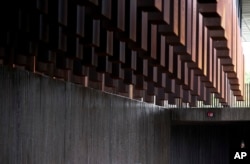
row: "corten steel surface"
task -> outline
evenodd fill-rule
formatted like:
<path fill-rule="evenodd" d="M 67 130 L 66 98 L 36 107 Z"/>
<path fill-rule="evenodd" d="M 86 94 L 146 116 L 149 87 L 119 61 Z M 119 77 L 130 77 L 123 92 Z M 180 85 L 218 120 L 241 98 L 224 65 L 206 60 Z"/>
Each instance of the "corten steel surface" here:
<path fill-rule="evenodd" d="M 0 50 L 0 64 L 18 67 L 34 72 L 47 75 L 93 88 L 135 98 L 142 98 L 147 102 L 154 102 L 158 105 L 163 105 L 165 99 L 171 104 L 175 104 L 177 98 L 180 102 L 188 103 L 192 106 L 196 106 L 197 99 L 207 104 L 211 104 L 211 93 L 215 93 L 221 104 L 225 106 L 230 105 L 232 97 L 236 96 L 237 100 L 242 100 L 244 88 L 244 59 L 242 53 L 238 9 L 237 3 L 233 0 L 219 0 L 215 1 L 191 0 L 94 0 L 75 1 L 64 0 L 46 1 L 38 0 L 27 0 L 14 5 L 12 3 L 0 5 L 9 11 L 0 13 L 0 19 L 3 23 L 1 27 Z"/>
<path fill-rule="evenodd" d="M 49 77 L 45 77 L 28 72 L 5 68 L 0 67 L 0 146 L 0 164 L 80 164 L 137 164 L 141 163 L 156 164 L 168 164 L 170 159 L 169 153 L 170 145 L 170 111 L 157 106 L 109 94 L 59 80 L 54 80 Z"/>

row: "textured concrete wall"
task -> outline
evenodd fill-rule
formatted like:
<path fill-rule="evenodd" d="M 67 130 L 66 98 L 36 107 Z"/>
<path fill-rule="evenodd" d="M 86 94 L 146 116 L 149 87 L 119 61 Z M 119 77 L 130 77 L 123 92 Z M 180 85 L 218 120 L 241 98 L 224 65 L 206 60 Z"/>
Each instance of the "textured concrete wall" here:
<path fill-rule="evenodd" d="M 64 82 L 22 71 L 4 68 L 0 68 L 0 164 L 77 164 L 81 163 L 88 164 L 165 164 L 169 163 L 170 131 L 170 112 L 156 106 L 123 98 Z"/>
<path fill-rule="evenodd" d="M 229 131 L 227 126 L 209 125 L 177 125 L 172 127 L 171 135 L 172 133 L 171 142 L 171 164 L 229 164 L 230 156 L 230 144 Z"/>
<path fill-rule="evenodd" d="M 248 108 L 199 108 L 190 108 L 188 109 L 173 109 L 172 112 L 172 120 L 178 122 L 224 122 L 233 122 L 250 121 L 250 109 Z M 208 112 L 212 112 L 213 113 L 213 117 L 208 117 Z"/>
<path fill-rule="evenodd" d="M 171 160 L 170 164 L 237 164 L 242 163 L 238 160 L 235 160 L 234 157 L 236 152 L 249 150 L 250 140 L 250 133 L 249 135 L 250 127 L 250 122 L 234 122 L 208 123 L 204 123 L 194 124 L 194 122 L 189 124 L 186 122 L 185 124 L 181 123 L 176 124 L 172 124 L 171 131 Z M 240 145 L 243 140 L 248 150 L 240 149 Z"/>
<path fill-rule="evenodd" d="M 0 164 L 77 164 L 81 163 L 88 164 L 197 164 L 225 164 L 229 163 L 229 153 L 232 146 L 237 147 L 240 141 L 244 139 L 248 146 L 250 144 L 248 132 L 250 129 L 250 122 L 241 123 L 223 122 L 220 125 L 217 121 L 228 116 L 237 118 L 248 117 L 248 113 L 247 109 L 243 109 L 237 114 L 236 109 L 213 109 L 215 112 L 215 121 L 209 122 L 206 117 L 206 112 L 212 109 L 182 109 L 168 110 L 152 105 L 108 94 L 73 84 L 37 75 L 23 71 L 16 70 L 0 67 Z M 199 120 L 206 121 L 203 123 Z M 247 113 L 240 113 L 243 111 Z"/>

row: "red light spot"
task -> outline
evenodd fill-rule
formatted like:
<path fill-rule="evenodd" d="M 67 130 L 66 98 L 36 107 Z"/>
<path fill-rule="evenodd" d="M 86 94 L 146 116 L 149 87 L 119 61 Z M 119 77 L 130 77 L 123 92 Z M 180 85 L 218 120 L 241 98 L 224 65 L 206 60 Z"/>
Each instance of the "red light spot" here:
<path fill-rule="evenodd" d="M 209 117 L 214 117 L 214 113 L 212 112 L 208 112 L 207 115 Z"/>

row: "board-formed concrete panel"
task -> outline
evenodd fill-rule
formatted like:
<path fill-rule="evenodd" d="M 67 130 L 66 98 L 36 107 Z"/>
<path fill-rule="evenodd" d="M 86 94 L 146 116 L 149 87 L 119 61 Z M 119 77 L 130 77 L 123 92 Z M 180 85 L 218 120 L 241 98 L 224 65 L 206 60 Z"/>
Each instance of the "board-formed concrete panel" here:
<path fill-rule="evenodd" d="M 176 122 L 233 122 L 250 121 L 250 109 L 248 108 L 188 108 L 184 109 L 172 109 L 172 120 Z"/>
<path fill-rule="evenodd" d="M 77 164 L 81 163 L 88 164 L 142 164 L 146 163 L 151 164 L 165 164 L 169 163 L 170 134 L 170 111 L 157 106 L 113 95 L 98 91 L 78 85 L 38 75 L 31 73 L 10 68 L 0 67 L 0 74 L 0 164 Z"/>

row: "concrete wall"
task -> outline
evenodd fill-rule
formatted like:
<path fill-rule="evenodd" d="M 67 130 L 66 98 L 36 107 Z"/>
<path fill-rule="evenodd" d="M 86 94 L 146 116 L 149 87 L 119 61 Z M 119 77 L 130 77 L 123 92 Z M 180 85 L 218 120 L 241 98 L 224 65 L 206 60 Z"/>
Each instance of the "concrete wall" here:
<path fill-rule="evenodd" d="M 172 124 L 171 129 L 171 164 L 237 164 L 242 163 L 238 160 L 234 160 L 235 153 L 241 151 L 247 151 L 249 155 L 250 135 L 249 133 L 250 129 L 250 122 L 237 122 L 204 123 L 183 123 L 184 122 L 176 124 Z M 243 140 L 245 144 L 247 149 L 248 150 L 241 149 L 240 145 Z"/>
<path fill-rule="evenodd" d="M 228 126 L 210 125 L 173 125 L 171 133 L 172 134 L 171 141 L 171 164 L 229 164 L 230 156 L 230 139 L 228 133 Z"/>
<path fill-rule="evenodd" d="M 169 163 L 170 133 L 170 115 L 169 111 L 156 106 L 123 98 L 64 82 L 22 71 L 5 68 L 0 68 L 0 164 L 77 164 L 81 163 L 88 164 L 165 164 Z"/>
<path fill-rule="evenodd" d="M 176 122 L 240 122 L 244 121 L 245 122 L 250 121 L 250 108 L 191 108 L 187 109 L 173 109 L 172 112 L 172 120 Z M 212 112 L 213 113 L 213 117 L 208 117 L 208 112 Z"/>
<path fill-rule="evenodd" d="M 81 163 L 88 164 L 203 164 L 225 164 L 229 163 L 231 146 L 236 147 L 243 138 L 249 146 L 250 142 L 248 132 L 250 129 L 250 122 L 242 122 L 238 124 L 228 121 L 220 123 L 221 113 L 232 110 L 226 109 L 221 110 L 219 109 L 182 109 L 168 110 L 152 105 L 105 93 L 62 81 L 36 75 L 23 71 L 0 67 L 0 164 L 77 164 Z M 210 120 L 206 117 L 206 111 L 215 110 L 215 117 Z M 235 113 L 237 119 L 244 115 Z M 245 108 L 243 111 L 248 112 Z"/>

